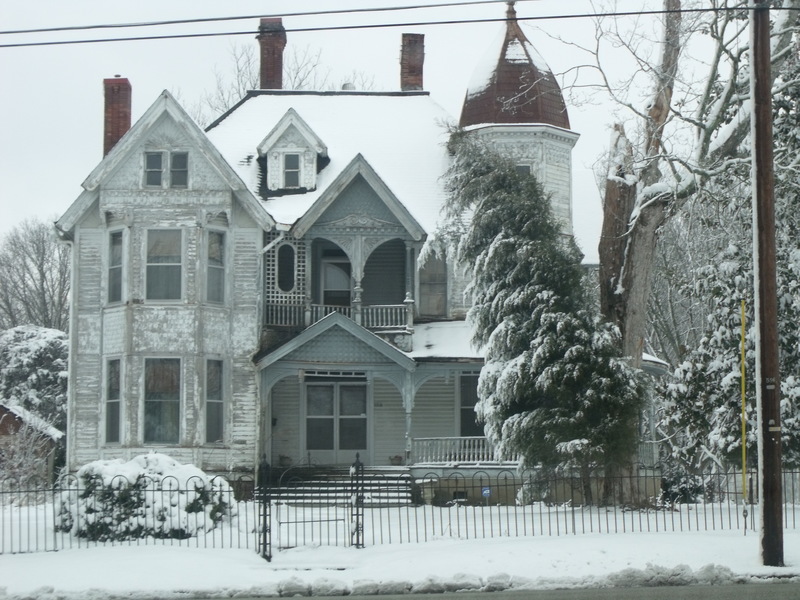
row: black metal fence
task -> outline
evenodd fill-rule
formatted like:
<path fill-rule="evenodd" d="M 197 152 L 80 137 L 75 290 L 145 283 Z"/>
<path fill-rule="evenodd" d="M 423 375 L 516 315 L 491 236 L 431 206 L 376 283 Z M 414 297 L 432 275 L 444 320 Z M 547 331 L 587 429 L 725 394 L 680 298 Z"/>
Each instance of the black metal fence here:
<path fill-rule="evenodd" d="M 260 544 L 258 511 L 253 498 L 254 480 L 250 475 L 233 479 L 214 478 L 209 481 L 194 477 L 182 482 L 168 476 L 156 483 L 143 477 L 132 482 L 118 475 L 104 485 L 89 485 L 73 476 L 65 476 L 54 485 L 28 480 L 23 483 L 10 479 L 0 480 L 0 554 L 48 551 L 104 545 L 179 545 L 208 548 L 252 548 L 260 552 Z"/>
<path fill-rule="evenodd" d="M 182 487 L 170 483 L 129 505 L 146 507 L 119 517 L 103 513 L 105 504 L 129 498 L 134 482 L 117 481 L 112 495 L 80 486 L 74 478 L 62 479 L 55 488 L 0 483 L 0 553 L 36 552 L 108 544 L 161 544 L 215 548 L 250 548 L 270 560 L 273 551 L 304 545 L 368 546 L 391 543 L 416 543 L 445 538 L 473 539 L 478 538 L 649 532 L 756 530 L 759 524 L 756 472 L 730 471 L 668 479 L 654 472 L 617 478 L 555 476 L 533 471 L 522 473 L 513 470 L 427 471 L 400 468 L 386 471 L 366 469 L 358 461 L 351 469 L 340 472 L 317 469 L 292 469 L 279 473 L 259 472 L 260 487 L 255 488 L 253 477 L 241 477 L 223 486 L 211 487 L 214 501 L 198 504 L 198 484 L 188 483 Z M 783 471 L 784 527 L 797 528 L 800 509 L 800 472 Z M 88 526 L 104 519 L 127 523 L 129 533 L 141 524 L 137 535 L 119 536 L 86 533 Z"/>

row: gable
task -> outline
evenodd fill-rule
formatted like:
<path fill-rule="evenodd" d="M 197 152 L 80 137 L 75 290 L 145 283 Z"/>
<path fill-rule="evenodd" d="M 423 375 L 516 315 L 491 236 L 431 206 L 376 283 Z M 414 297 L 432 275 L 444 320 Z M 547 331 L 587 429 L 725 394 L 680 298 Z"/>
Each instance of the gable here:
<path fill-rule="evenodd" d="M 336 225 L 351 226 L 359 223 L 363 226 L 387 226 L 397 228 L 403 227 L 398 218 L 393 214 L 375 191 L 366 181 L 359 173 L 320 216 L 313 227 Z"/>
<path fill-rule="evenodd" d="M 168 92 L 164 91 L 145 113 L 118 142 L 83 182 L 84 191 L 57 222 L 56 227 L 63 237 L 70 237 L 75 226 L 91 208 L 101 191 L 110 191 L 112 196 L 116 193 L 122 201 L 130 203 L 132 199 L 123 200 L 124 195 L 141 191 L 150 196 L 176 198 L 190 191 L 200 192 L 215 191 L 235 196 L 252 218 L 264 229 L 271 229 L 275 224 L 255 197 L 194 121 Z M 166 183 L 163 187 L 145 185 L 145 152 L 164 153 L 163 173 L 177 177 L 177 167 L 170 173 L 172 152 L 188 152 L 188 184 L 175 189 Z"/>
<path fill-rule="evenodd" d="M 376 227 L 387 224 L 399 227 L 413 240 L 423 240 L 426 235 L 425 231 L 362 155 L 358 154 L 297 223 L 291 230 L 296 237 L 303 237 L 311 228 L 323 223 L 339 222 L 348 227 Z M 356 208 L 360 212 L 353 214 L 352 208 Z"/>
<path fill-rule="evenodd" d="M 337 312 L 333 312 L 306 329 L 297 336 L 258 361 L 258 368 L 263 369 L 281 362 L 312 363 L 341 366 L 346 365 L 351 369 L 368 365 L 383 364 L 395 364 L 408 371 L 415 370 L 415 361 L 384 340 Z"/>
<path fill-rule="evenodd" d="M 291 362 L 304 362 L 347 365 L 362 364 L 388 364 L 392 362 L 385 356 L 372 347 L 360 340 L 354 339 L 352 335 L 340 327 L 335 327 L 317 336 L 296 350 L 285 356 L 283 360 Z"/>

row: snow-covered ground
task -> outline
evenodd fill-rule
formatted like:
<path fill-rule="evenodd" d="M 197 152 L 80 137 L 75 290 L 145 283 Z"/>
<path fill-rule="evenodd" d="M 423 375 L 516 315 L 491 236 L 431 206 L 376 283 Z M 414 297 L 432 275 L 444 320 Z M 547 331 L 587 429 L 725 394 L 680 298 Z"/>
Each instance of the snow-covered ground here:
<path fill-rule="evenodd" d="M 48 599 L 163 598 L 259 596 L 370 594 L 446 591 L 464 589 L 533 589 L 614 586 L 734 583 L 755 578 L 786 577 L 800 578 L 800 531 L 787 530 L 784 540 L 786 568 L 761 567 L 759 556 L 759 537 L 752 531 L 657 533 L 591 534 L 554 537 L 502 538 L 483 540 L 440 540 L 424 543 L 390 544 L 358 549 L 350 547 L 304 547 L 277 553 L 269 564 L 251 550 L 190 548 L 173 546 L 114 546 L 0 556 L 0 599 Z"/>

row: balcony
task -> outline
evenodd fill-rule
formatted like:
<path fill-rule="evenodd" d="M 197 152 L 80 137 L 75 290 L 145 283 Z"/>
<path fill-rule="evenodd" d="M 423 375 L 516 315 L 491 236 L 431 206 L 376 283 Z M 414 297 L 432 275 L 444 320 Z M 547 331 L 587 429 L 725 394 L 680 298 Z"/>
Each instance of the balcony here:
<path fill-rule="evenodd" d="M 368 329 L 382 331 L 411 331 L 413 325 L 414 301 L 408 297 L 403 304 L 368 306 L 355 302 L 348 306 L 314 304 L 310 303 L 298 304 L 271 304 L 266 307 L 265 314 L 265 327 L 280 327 L 292 329 L 303 329 L 320 320 L 332 312 L 337 312 L 349 318 Z"/>

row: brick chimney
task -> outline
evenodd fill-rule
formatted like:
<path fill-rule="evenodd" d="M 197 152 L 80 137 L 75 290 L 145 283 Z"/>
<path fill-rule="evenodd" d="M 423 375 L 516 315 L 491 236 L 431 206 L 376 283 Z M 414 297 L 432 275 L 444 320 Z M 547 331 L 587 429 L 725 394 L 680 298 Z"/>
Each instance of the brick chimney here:
<path fill-rule="evenodd" d="M 282 24 L 282 18 L 262 18 L 260 22 L 259 33 L 256 37 L 260 45 L 260 89 L 282 89 L 283 61 L 283 52 L 287 42 L 285 29 Z"/>
<path fill-rule="evenodd" d="M 416 34 L 404 33 L 402 36 L 401 59 L 401 91 L 423 90 L 424 39 L 424 34 Z"/>
<path fill-rule="evenodd" d="M 129 80 L 116 74 L 115 78 L 103 79 L 105 104 L 104 111 L 104 135 L 103 148 L 104 156 L 108 154 L 125 133 L 131 128 L 132 89 Z"/>

